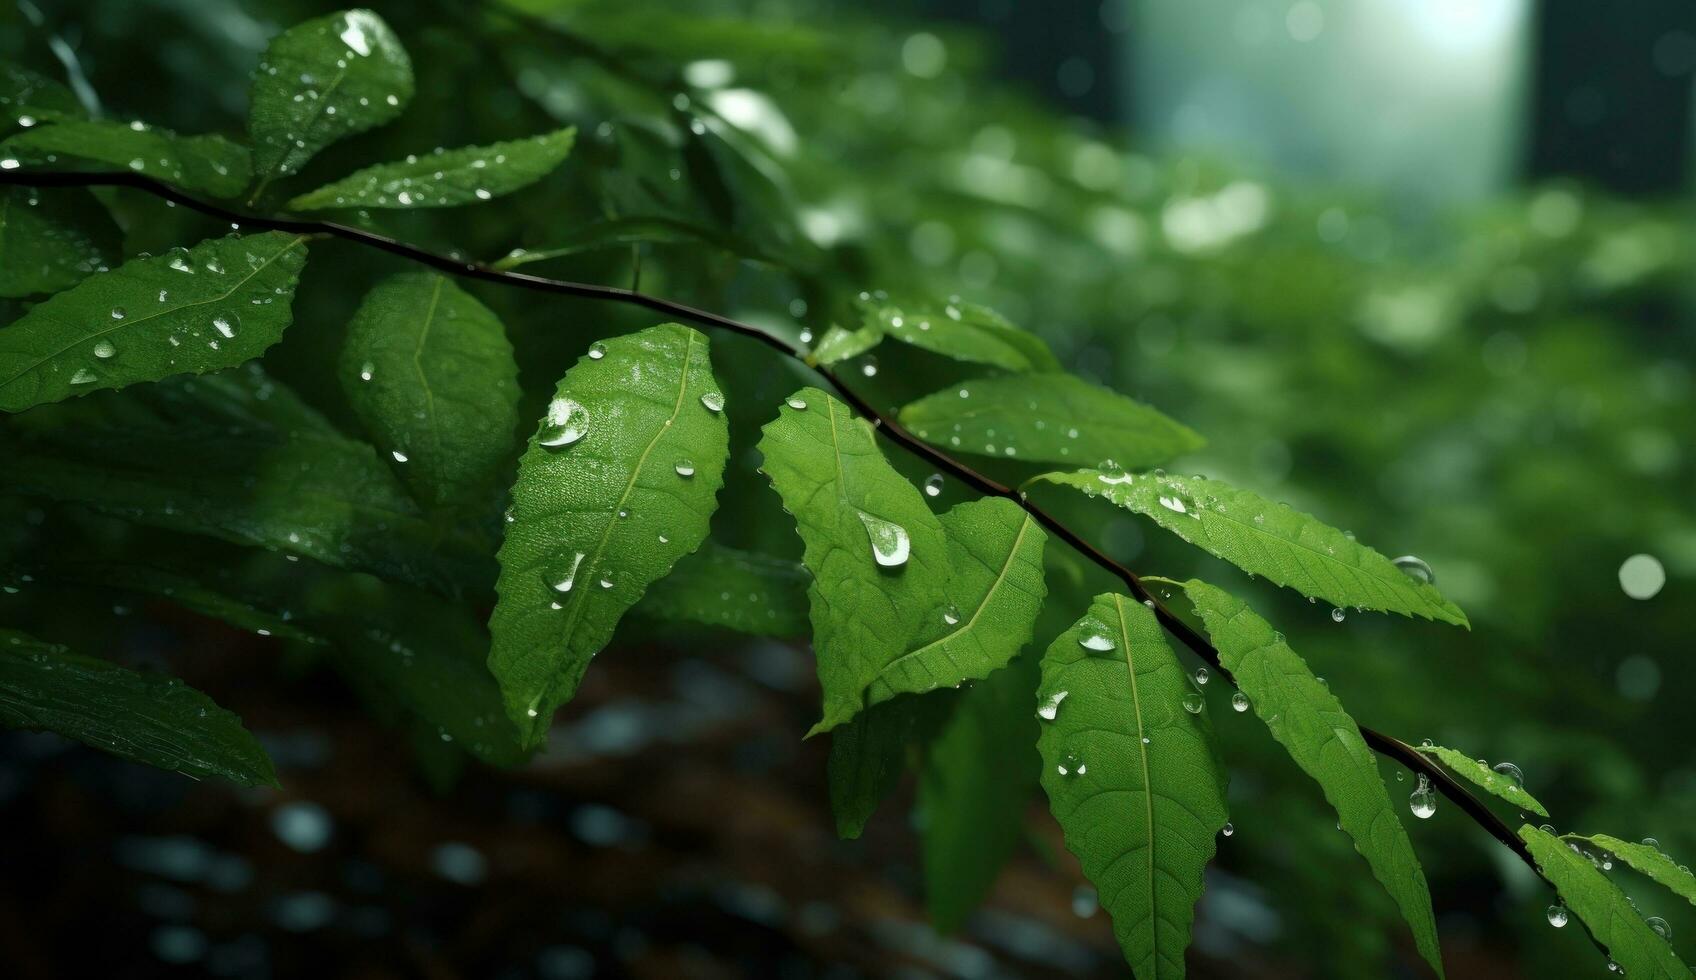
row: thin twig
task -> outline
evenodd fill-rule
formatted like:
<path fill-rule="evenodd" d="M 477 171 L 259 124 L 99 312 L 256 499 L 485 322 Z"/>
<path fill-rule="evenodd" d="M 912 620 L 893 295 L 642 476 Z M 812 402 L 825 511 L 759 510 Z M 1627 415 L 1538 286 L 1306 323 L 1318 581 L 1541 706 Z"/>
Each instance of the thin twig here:
<path fill-rule="evenodd" d="M 957 478 L 981 494 L 1011 500 L 1054 535 L 1124 583 L 1132 596 L 1150 606 L 1164 628 L 1233 684 L 1235 680 L 1221 662 L 1215 646 L 1163 604 L 1132 570 L 1116 561 L 1024 495 L 1000 483 L 917 438 L 851 388 L 830 367 L 809 363 L 805 350 L 760 327 L 716 313 L 628 289 L 543 277 L 436 254 L 377 233 L 334 222 L 241 214 L 195 198 L 145 176 L 126 172 L 32 172 L 0 171 L 0 184 L 55 187 L 122 186 L 140 190 L 235 226 L 333 237 L 375 248 L 458 276 L 545 292 L 628 304 L 748 337 L 813 367 L 860 415 L 877 421 L 876 429 L 904 449 Z M 1446 797 L 1541 876 L 1527 847 L 1514 831 L 1435 761 L 1404 742 L 1362 725 L 1359 730 L 1372 750 L 1428 778 Z"/>

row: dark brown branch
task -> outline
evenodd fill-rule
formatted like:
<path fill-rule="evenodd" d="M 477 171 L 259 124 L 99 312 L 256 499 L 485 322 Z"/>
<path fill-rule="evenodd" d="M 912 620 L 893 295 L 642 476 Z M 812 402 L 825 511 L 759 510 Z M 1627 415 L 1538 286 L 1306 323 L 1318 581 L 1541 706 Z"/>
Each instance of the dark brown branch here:
<path fill-rule="evenodd" d="M 194 198 L 145 176 L 124 172 L 24 172 L 0 171 L 0 184 L 54 187 L 122 186 L 140 190 L 232 225 L 338 238 L 372 247 L 454 275 L 550 293 L 629 304 L 751 338 L 789 356 L 807 363 L 806 351 L 763 329 L 722 315 L 628 289 L 547 278 L 439 255 L 373 232 L 333 222 L 245 215 Z M 1133 571 L 1116 561 L 1026 497 L 917 438 L 843 382 L 832 368 L 807 362 L 861 415 L 876 421 L 878 429 L 891 441 L 983 494 L 1012 500 L 1047 530 L 1124 583 L 1133 597 L 1150 605 L 1162 626 L 1215 670 L 1235 683 L 1212 644 L 1159 601 Z M 1359 728 L 1371 749 L 1425 777 L 1469 816 L 1534 870 L 1538 869 L 1527 847 L 1510 827 L 1432 759 L 1406 743 L 1365 726 Z"/>

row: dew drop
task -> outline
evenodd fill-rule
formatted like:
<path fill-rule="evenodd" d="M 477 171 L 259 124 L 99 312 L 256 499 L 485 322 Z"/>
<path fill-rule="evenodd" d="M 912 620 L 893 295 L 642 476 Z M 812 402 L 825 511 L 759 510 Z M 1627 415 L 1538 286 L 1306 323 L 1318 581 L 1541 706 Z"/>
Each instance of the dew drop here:
<path fill-rule="evenodd" d="M 1060 704 L 1068 697 L 1069 691 L 1061 690 L 1049 695 L 1039 706 L 1037 710 L 1038 717 L 1045 721 L 1053 721 L 1057 716 Z"/>
<path fill-rule="evenodd" d="M 1417 556 L 1413 555 L 1405 555 L 1392 559 L 1392 563 L 1411 579 L 1424 584 L 1435 584 L 1435 575 L 1429 564 Z"/>
<path fill-rule="evenodd" d="M 1198 691 L 1191 691 L 1183 696 L 1182 701 L 1183 708 L 1190 714 L 1200 714 L 1203 710 L 1205 702 L 1203 696 Z"/>
<path fill-rule="evenodd" d="M 569 566 L 562 568 L 555 574 L 548 576 L 550 586 L 554 591 L 562 594 L 571 591 L 575 581 L 578 570 L 585 556 L 583 552 L 576 552 Z"/>
<path fill-rule="evenodd" d="M 959 623 L 961 618 L 959 609 L 956 605 L 950 604 L 943 609 L 942 614 L 943 621 L 948 625 L 955 625 Z"/>
<path fill-rule="evenodd" d="M 801 411 L 807 409 L 807 403 L 802 399 L 798 397 L 790 397 L 787 401 L 788 406 L 794 410 Z"/>
<path fill-rule="evenodd" d="M 1246 712 L 1250 706 L 1250 700 L 1246 695 L 1239 691 L 1232 694 L 1231 702 L 1233 710 L 1239 713 Z"/>
<path fill-rule="evenodd" d="M 908 532 L 900 525 L 860 512 L 859 517 L 866 530 L 876 563 L 885 567 L 898 567 L 904 565 L 908 559 L 910 551 L 910 540 Z"/>
<path fill-rule="evenodd" d="M 924 482 L 924 491 L 927 496 L 934 498 L 941 495 L 945 481 L 941 474 L 933 474 Z"/>
<path fill-rule="evenodd" d="M 1099 472 L 1098 477 L 1100 482 L 1112 485 L 1126 484 L 1132 482 L 1133 477 L 1116 461 L 1112 459 L 1105 459 L 1098 464 L 1097 468 Z"/>
<path fill-rule="evenodd" d="M 1199 685 L 1206 685 L 1210 679 L 1210 673 L 1207 667 L 1200 667 L 1195 672 L 1194 676 L 1195 682 Z"/>
<path fill-rule="evenodd" d="M 1331 612 L 1331 618 L 1334 622 L 1341 623 L 1345 620 L 1346 614 L 1342 608 L 1336 607 Z"/>
<path fill-rule="evenodd" d="M 702 394 L 700 399 L 703 406 L 712 412 L 716 413 L 722 411 L 725 403 L 723 395 L 719 392 L 714 391 L 710 391 Z"/>
<path fill-rule="evenodd" d="M 1234 836 L 1234 825 L 1228 820 L 1221 829 L 1222 836 L 1229 837 Z"/>
<path fill-rule="evenodd" d="M 98 376 L 92 371 L 86 368 L 79 368 L 70 379 L 70 384 L 77 385 L 93 383 L 98 380 Z"/>
<path fill-rule="evenodd" d="M 405 463 L 409 461 L 409 457 L 404 453 L 398 450 L 392 450 L 391 454 L 394 460 L 399 463 Z"/>
<path fill-rule="evenodd" d="M 595 342 L 588 348 L 588 356 L 594 360 L 600 360 L 606 356 L 607 349 L 605 344 L 600 342 Z"/>
<path fill-rule="evenodd" d="M 1563 928 L 1569 920 L 1568 910 L 1562 905 L 1556 904 L 1548 907 L 1546 911 L 1546 918 L 1550 925 L 1556 928 Z"/>
<path fill-rule="evenodd" d="M 675 472 L 680 476 L 686 478 L 692 477 L 695 473 L 695 465 L 691 459 L 684 458 L 678 460 L 674 465 Z"/>
<path fill-rule="evenodd" d="M 1658 849 L 1659 845 L 1658 840 L 1652 837 L 1644 837 L 1641 842 L 1644 845 L 1649 847 Z"/>
<path fill-rule="evenodd" d="M 1409 801 L 1411 812 L 1420 819 L 1429 819 L 1436 811 L 1437 805 L 1435 792 L 1431 787 L 1425 774 L 1419 773 L 1416 787 L 1410 795 Z"/>
<path fill-rule="evenodd" d="M 550 403 L 542 428 L 538 435 L 538 443 L 545 448 L 556 449 L 575 443 L 587 433 L 589 422 L 587 412 L 580 404 L 569 398 L 556 398 Z"/>
<path fill-rule="evenodd" d="M 1524 786 L 1524 775 L 1518 766 L 1511 762 L 1501 762 L 1493 766 L 1493 771 L 1509 779 L 1516 788 Z"/>
<path fill-rule="evenodd" d="M 111 308 L 110 315 L 111 319 L 116 320 L 123 320 L 127 315 L 125 309 L 118 307 Z"/>
<path fill-rule="evenodd" d="M 233 339 L 239 326 L 239 318 L 234 314 L 216 316 L 212 321 L 212 326 L 221 336 L 227 339 Z"/>
<path fill-rule="evenodd" d="M 362 364 L 359 373 L 360 380 L 364 382 L 370 382 L 374 375 L 374 366 L 372 362 L 367 361 Z"/>
<path fill-rule="evenodd" d="M 98 358 L 105 359 L 110 358 L 116 354 L 116 347 L 111 342 L 104 340 L 99 340 L 94 346 L 92 350 L 93 354 Z"/>
<path fill-rule="evenodd" d="M 1110 651 L 1116 648 L 1116 644 L 1112 637 L 1105 632 L 1098 629 L 1093 629 L 1081 636 L 1078 642 L 1085 649 L 1101 652 Z"/>

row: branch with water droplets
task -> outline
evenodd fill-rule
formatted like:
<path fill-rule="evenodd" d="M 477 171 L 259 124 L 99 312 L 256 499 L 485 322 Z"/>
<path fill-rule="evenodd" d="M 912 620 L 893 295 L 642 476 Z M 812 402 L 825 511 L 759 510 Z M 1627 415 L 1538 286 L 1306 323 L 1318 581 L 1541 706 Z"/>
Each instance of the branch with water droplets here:
<path fill-rule="evenodd" d="M 453 275 L 543 292 L 626 304 L 748 337 L 802 362 L 822 377 L 861 415 L 874 421 L 878 430 L 891 441 L 985 495 L 1010 499 L 1050 532 L 1123 583 L 1132 596 L 1151 607 L 1162 627 L 1234 684 L 1211 642 L 1158 600 L 1134 571 L 1114 560 L 1026 496 L 981 473 L 909 433 L 845 383 L 833 369 L 812 362 L 806 350 L 765 329 L 723 315 L 628 289 L 538 276 L 435 253 L 374 232 L 334 222 L 244 214 L 193 197 L 143 175 L 125 172 L 53 172 L 0 170 L 0 184 L 51 187 L 127 187 L 144 192 L 232 225 L 336 238 L 374 248 Z M 1513 830 L 1436 762 L 1406 743 L 1365 726 L 1359 728 L 1371 749 L 1425 777 L 1446 797 L 1542 877 L 1526 845 Z"/>

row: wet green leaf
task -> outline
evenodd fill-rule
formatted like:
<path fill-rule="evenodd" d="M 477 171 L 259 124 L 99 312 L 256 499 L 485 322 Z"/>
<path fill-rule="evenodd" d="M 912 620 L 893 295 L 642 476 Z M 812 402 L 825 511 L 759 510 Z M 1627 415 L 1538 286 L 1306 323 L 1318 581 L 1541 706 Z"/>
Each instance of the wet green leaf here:
<path fill-rule="evenodd" d="M 1636 980 L 1689 980 L 1692 974 L 1675 953 L 1671 945 L 1648 925 L 1627 896 L 1594 865 L 1555 835 L 1525 824 L 1519 831 L 1544 876 L 1552 883 L 1559 897 L 1627 976 Z"/>
<path fill-rule="evenodd" d="M 1074 472 L 1045 474 L 1039 479 L 1077 489 L 1147 517 L 1184 540 L 1255 575 L 1339 607 L 1387 611 L 1468 626 L 1466 615 L 1432 586 L 1405 573 L 1382 554 L 1308 515 L 1216 480 L 1084 468 Z"/>
<path fill-rule="evenodd" d="M 291 200 L 287 207 L 298 211 L 331 208 L 431 208 L 475 204 L 519 190 L 538 181 L 561 164 L 569 154 L 575 138 L 575 128 L 566 128 L 549 134 L 484 146 L 445 150 L 373 166 Z"/>
<path fill-rule="evenodd" d="M 1488 765 L 1459 751 L 1444 746 L 1418 746 L 1421 752 L 1438 758 L 1450 772 L 1470 782 L 1497 797 L 1544 818 L 1550 817 L 1543 805 L 1512 779 L 1495 771 Z"/>
<path fill-rule="evenodd" d="M 904 695 L 866 709 L 831 731 L 828 770 L 829 792 L 838 835 L 843 839 L 857 839 L 879 804 L 898 785 L 911 760 L 926 742 L 934 738 L 956 703 L 958 692 L 948 689 L 921 695 Z"/>
<path fill-rule="evenodd" d="M 501 323 L 483 304 L 438 273 L 412 272 L 395 275 L 370 289 L 350 323 L 339 361 L 342 388 L 368 434 L 420 501 L 435 507 L 467 502 L 488 485 L 509 456 L 517 425 L 517 364 Z"/>
<path fill-rule="evenodd" d="M 305 237 L 274 232 L 204 241 L 190 250 L 132 260 L 111 271 L 97 274 L 37 305 L 15 323 L 0 329 L 0 411 L 16 412 L 48 402 L 184 373 L 202 373 L 232 367 L 257 356 L 277 341 L 290 322 L 294 286 L 305 259 Z"/>
<path fill-rule="evenodd" d="M 1039 373 L 970 380 L 924 397 L 901 408 L 899 422 L 921 439 L 950 451 L 1051 463 L 1089 463 L 1112 457 L 1122 466 L 1137 468 L 1156 465 L 1201 448 L 1205 441 L 1191 430 L 1150 407 L 1065 373 Z"/>
<path fill-rule="evenodd" d="M 652 585 L 636 608 L 643 615 L 669 621 L 684 621 L 731 629 L 751 635 L 782 637 L 803 636 L 808 630 L 806 587 L 808 575 L 799 563 L 723 546 L 709 540 L 698 551 L 679 560 L 672 572 Z"/>
<path fill-rule="evenodd" d="M 64 646 L 47 643 L 16 631 L 0 629 L 0 726 L 53 732 L 125 759 L 199 778 L 219 777 L 243 786 L 278 785 L 272 764 L 262 748 L 235 715 L 219 707 L 210 697 L 166 675 L 131 670 L 110 662 L 71 654 Z"/>
<path fill-rule="evenodd" d="M 1227 822 L 1225 770 L 1207 716 L 1186 711 L 1181 700 L 1194 689 L 1151 612 L 1131 597 L 1106 593 L 1096 597 L 1087 614 L 1055 640 L 1044 655 L 1036 708 L 1041 725 L 1042 784 L 1070 851 L 1076 855 L 1111 917 L 1119 944 L 1136 977 L 1182 978 L 1196 902 L 1203 891 L 1203 870 L 1216 851 L 1216 836 Z"/>
<path fill-rule="evenodd" d="M 0 191 L 0 296 L 16 298 L 65 289 L 115 261 L 120 254 L 121 234 L 105 210 L 91 194 L 81 189 L 44 190 L 15 185 Z"/>
<path fill-rule="evenodd" d="M 1351 716 L 1274 629 L 1242 601 L 1208 584 L 1192 579 L 1183 585 L 1220 655 L 1221 662 L 1273 736 L 1302 770 L 1318 783 L 1343 828 L 1401 910 L 1422 956 L 1441 977 L 1443 968 L 1429 891 L 1421 865 L 1380 776 L 1376 759 Z"/>
<path fill-rule="evenodd" d="M 215 135 L 181 136 L 169 130 L 137 123 L 126 124 L 113 121 L 69 119 L 52 124 L 39 126 L 14 135 L 0 143 L 0 158 L 16 158 L 26 167 L 51 164 L 51 157 L 70 157 L 130 171 L 190 190 L 221 198 L 237 196 L 248 184 L 251 174 L 248 148 Z"/>
<path fill-rule="evenodd" d="M 61 83 L 19 65 L 0 59 L 0 119 L 27 127 L 43 122 L 82 117 L 86 115 L 84 108 L 70 89 Z"/>
<path fill-rule="evenodd" d="M 554 710 L 573 695 L 591 658 L 606 645 L 622 615 L 641 599 L 648 587 L 704 541 L 729 450 L 721 389 L 712 374 L 706 337 L 691 328 L 667 323 L 596 345 L 565 375 L 520 465 L 505 540 L 500 550 L 499 599 L 490 623 L 493 640 L 489 664 L 501 683 L 508 711 L 531 746 L 544 738 Z"/>
<path fill-rule="evenodd" d="M 860 301 L 861 325 L 856 334 L 869 341 L 887 337 L 961 361 L 987 365 L 1011 372 L 1058 372 L 1062 367 L 1042 339 L 1017 327 L 988 307 L 956 301 L 940 305 L 897 304 L 882 298 L 867 298 Z"/>
<path fill-rule="evenodd" d="M 252 161 L 262 189 L 271 181 L 295 173 L 325 146 L 395 119 L 413 96 L 414 82 L 411 61 L 397 38 L 378 15 L 366 9 L 351 9 L 300 23 L 271 40 L 253 77 L 248 128 L 254 148 Z"/>
<path fill-rule="evenodd" d="M 1609 852 L 1635 870 L 1696 906 L 1696 876 L 1655 845 L 1648 843 L 1632 843 L 1604 834 L 1597 834 L 1579 838 Z"/>

